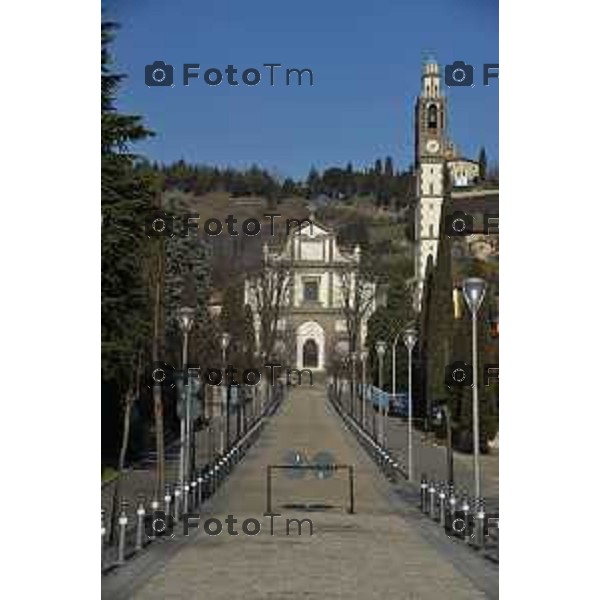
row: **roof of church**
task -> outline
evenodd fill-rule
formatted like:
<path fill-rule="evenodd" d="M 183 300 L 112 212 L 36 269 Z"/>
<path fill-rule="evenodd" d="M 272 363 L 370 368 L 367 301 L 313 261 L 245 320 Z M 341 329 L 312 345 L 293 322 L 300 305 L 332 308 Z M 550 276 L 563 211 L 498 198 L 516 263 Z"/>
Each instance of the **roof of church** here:
<path fill-rule="evenodd" d="M 319 231 L 319 230 L 326 234 L 335 234 L 335 232 L 332 228 L 327 226 L 320 222 L 316 221 L 312 213 L 308 218 L 309 222 L 304 221 L 300 228 L 300 232 L 305 232 L 305 229 L 312 227 L 312 232 L 309 234 L 313 235 L 315 234 L 315 230 Z"/>
<path fill-rule="evenodd" d="M 499 189 L 471 188 L 467 189 L 462 188 L 451 191 L 451 202 L 453 207 L 464 207 L 460 210 L 479 212 L 483 212 L 487 209 L 489 213 L 491 207 L 498 211 L 499 201 Z"/>
<path fill-rule="evenodd" d="M 464 162 L 476 164 L 479 164 L 478 161 L 465 157 L 457 156 L 455 156 L 451 158 L 446 161 L 450 163 L 459 162 Z"/>

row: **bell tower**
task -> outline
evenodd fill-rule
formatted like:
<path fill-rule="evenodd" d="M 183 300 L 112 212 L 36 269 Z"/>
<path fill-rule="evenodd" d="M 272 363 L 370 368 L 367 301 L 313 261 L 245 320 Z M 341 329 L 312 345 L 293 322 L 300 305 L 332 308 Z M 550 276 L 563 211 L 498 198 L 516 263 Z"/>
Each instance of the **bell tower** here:
<path fill-rule="evenodd" d="M 447 141 L 445 133 L 447 117 L 446 100 L 442 93 L 439 66 L 433 59 L 427 59 L 423 65 L 420 94 L 416 101 L 415 114 L 415 159 L 417 183 L 417 200 L 415 214 L 415 272 L 417 283 L 416 307 L 420 309 L 422 297 L 425 272 L 428 256 L 433 256 L 434 263 L 437 258 L 437 250 L 440 232 L 440 219 L 444 194 L 444 172 Z"/>

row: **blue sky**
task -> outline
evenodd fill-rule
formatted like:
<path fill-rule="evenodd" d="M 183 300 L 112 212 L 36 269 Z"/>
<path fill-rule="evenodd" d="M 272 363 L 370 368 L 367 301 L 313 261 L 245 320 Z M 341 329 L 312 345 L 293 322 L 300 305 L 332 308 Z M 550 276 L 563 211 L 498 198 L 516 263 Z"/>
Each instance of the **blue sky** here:
<path fill-rule="evenodd" d="M 170 162 L 182 158 L 191 162 L 223 166 L 245 167 L 255 163 L 285 176 L 304 178 L 311 167 L 345 166 L 349 160 L 358 168 L 390 154 L 398 167 L 406 167 L 413 159 L 413 104 L 419 90 L 422 53 L 431 50 L 442 66 L 460 59 L 475 66 L 475 88 L 444 88 L 450 104 L 449 134 L 464 155 L 475 157 L 480 146 L 485 146 L 490 162 L 498 161 L 498 80 L 487 87 L 482 86 L 482 63 L 498 63 L 498 0 L 380 0 L 373 2 L 350 0 L 255 1 L 239 0 L 103 0 L 103 16 L 122 25 L 112 49 L 118 69 L 127 75 L 117 103 L 124 111 L 144 115 L 147 125 L 158 134 L 135 149 L 155 161 Z M 182 63 L 200 63 L 202 71 L 213 66 L 224 71 L 229 63 L 238 69 L 239 86 L 228 85 L 208 86 L 199 78 L 186 87 L 182 86 Z M 285 77 L 276 73 L 276 85 L 271 88 L 265 63 L 282 63 L 284 68 L 312 68 L 315 85 L 285 86 Z M 144 83 L 144 67 L 158 59 L 175 66 L 175 87 L 149 88 Z M 241 83 L 241 71 L 252 66 L 262 71 L 261 83 L 253 87 Z"/>

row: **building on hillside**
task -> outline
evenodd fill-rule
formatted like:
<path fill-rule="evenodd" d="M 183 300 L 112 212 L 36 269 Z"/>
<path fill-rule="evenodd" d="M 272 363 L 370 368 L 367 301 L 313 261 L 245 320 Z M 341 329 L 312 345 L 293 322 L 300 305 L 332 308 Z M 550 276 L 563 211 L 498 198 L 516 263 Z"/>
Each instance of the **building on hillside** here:
<path fill-rule="evenodd" d="M 334 231 L 311 220 L 287 237 L 281 249 L 264 245 L 262 271 L 256 276 L 248 276 L 245 282 L 245 303 L 252 307 L 258 348 L 269 346 L 260 336 L 266 334 L 263 320 L 271 318 L 276 324 L 270 359 L 277 358 L 298 369 L 308 368 L 314 371 L 323 371 L 338 357 L 345 356 L 351 348 L 353 338 L 356 350 L 362 350 L 366 337 L 367 321 L 375 309 L 376 284 L 365 279 L 359 271 L 361 256 L 359 245 L 348 251 L 339 247 Z M 279 297 L 281 306 L 273 306 Z"/>
<path fill-rule="evenodd" d="M 454 187 L 469 187 L 475 185 L 480 177 L 480 166 L 478 162 L 467 158 L 453 158 L 446 161 Z"/>

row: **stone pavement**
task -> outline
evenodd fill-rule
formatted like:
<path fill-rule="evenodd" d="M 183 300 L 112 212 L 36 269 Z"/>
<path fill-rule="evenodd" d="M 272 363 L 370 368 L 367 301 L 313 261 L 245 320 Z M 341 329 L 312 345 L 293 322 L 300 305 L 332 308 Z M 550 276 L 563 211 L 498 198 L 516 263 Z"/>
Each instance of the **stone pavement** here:
<path fill-rule="evenodd" d="M 208 536 L 202 527 L 187 537 L 181 536 L 152 545 L 141 556 L 103 578 L 103 597 L 151 599 L 205 598 L 210 600 L 307 599 L 353 598 L 450 599 L 497 597 L 497 573 L 479 559 L 475 566 L 470 555 L 444 536 L 433 540 L 431 524 L 419 522 L 418 512 L 406 507 L 400 511 L 392 498 L 392 489 L 328 405 L 324 386 L 294 388 L 279 411 L 268 424 L 260 438 L 231 477 L 203 507 L 201 518 L 217 517 L 224 525 L 224 531 L 218 536 Z M 318 452 L 328 451 L 336 462 L 354 465 L 356 470 L 355 514 L 347 514 L 348 486 L 346 471 L 337 471 L 331 478 L 322 480 L 309 472 L 302 478 L 293 478 L 283 473 L 274 474 L 272 510 L 283 516 L 274 519 L 274 536 L 270 531 L 270 521 L 264 514 L 266 507 L 266 465 L 282 463 L 291 450 L 303 452 L 310 461 Z M 309 535 L 306 523 L 299 536 L 294 525 L 286 536 L 285 519 L 312 519 L 313 535 Z M 261 532 L 254 536 L 243 535 L 240 524 L 249 517 L 261 522 Z M 238 536 L 227 535 L 225 519 L 229 513 L 237 519 Z M 296 507 L 302 504 L 323 505 L 320 511 L 301 511 Z M 488 571 L 482 579 L 472 576 L 480 568 Z"/>

